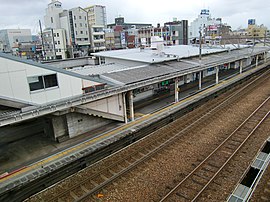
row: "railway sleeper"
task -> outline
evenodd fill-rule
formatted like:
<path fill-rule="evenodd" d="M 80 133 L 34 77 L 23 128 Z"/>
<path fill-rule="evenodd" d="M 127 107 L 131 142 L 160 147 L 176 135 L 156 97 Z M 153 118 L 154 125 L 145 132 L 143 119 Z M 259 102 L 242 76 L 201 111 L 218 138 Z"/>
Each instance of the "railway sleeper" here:
<path fill-rule="evenodd" d="M 80 185 L 80 188 L 86 193 L 90 192 L 89 191 L 84 185 Z"/>
<path fill-rule="evenodd" d="M 264 196 L 261 196 L 261 200 L 264 201 L 269 202 L 269 198 Z"/>
<path fill-rule="evenodd" d="M 228 144 L 228 145 L 235 146 L 239 146 L 239 144 L 242 143 L 238 140 L 235 141 L 233 138 Z"/>
<path fill-rule="evenodd" d="M 201 169 L 206 169 L 204 170 L 209 171 L 215 173 L 217 171 L 216 167 L 214 167 L 208 164 L 204 165 L 205 166 Z"/>
<path fill-rule="evenodd" d="M 209 181 L 213 175 L 212 172 L 210 172 L 206 170 L 201 169 L 198 171 L 198 175 L 200 176 L 204 176 L 207 180 L 207 177 Z"/>
<path fill-rule="evenodd" d="M 192 178 L 191 180 L 195 183 L 200 185 L 203 186 L 205 185 L 205 182 L 202 182 L 196 179 Z"/>
<path fill-rule="evenodd" d="M 233 140 L 231 141 L 236 142 L 241 144 L 243 141 L 243 137 L 240 137 L 236 136 L 231 139 Z"/>
<path fill-rule="evenodd" d="M 116 175 L 116 173 L 110 169 L 108 170 L 112 175 Z"/>
<path fill-rule="evenodd" d="M 109 178 L 102 174 L 100 174 L 100 176 L 103 180 L 107 181 Z"/>
<path fill-rule="evenodd" d="M 79 197 L 72 191 L 70 191 L 70 196 L 75 200 L 77 200 Z"/>
<path fill-rule="evenodd" d="M 189 194 L 191 189 L 190 187 L 182 186 L 180 187 L 182 188 L 178 187 L 177 191 L 178 189 L 177 193 L 179 193 L 187 198 L 189 198 Z"/>
<path fill-rule="evenodd" d="M 209 180 L 209 178 L 201 175 L 199 175 L 196 173 L 195 173 L 192 175 L 197 177 L 196 178 L 204 180 L 208 182 Z"/>
<path fill-rule="evenodd" d="M 234 151 L 237 147 L 239 145 L 231 144 L 231 142 L 230 142 L 224 147 L 227 148 L 230 150 L 233 150 Z"/>
<path fill-rule="evenodd" d="M 231 157 L 232 151 L 228 151 L 232 149 L 231 148 L 225 148 L 221 151 L 224 155 L 228 155 L 224 157 L 228 158 L 230 155 Z M 228 150 L 225 150 L 226 149 Z"/>
<path fill-rule="evenodd" d="M 95 186 L 98 186 L 99 184 L 93 180 L 89 180 L 91 181 L 89 182 Z"/>
<path fill-rule="evenodd" d="M 190 198 L 187 198 L 189 197 L 181 193 L 177 192 L 174 194 L 178 197 L 184 198 L 185 200 L 190 201 Z"/>
<path fill-rule="evenodd" d="M 222 166 L 218 165 L 217 166 L 217 161 L 212 161 L 208 162 L 208 166 L 209 164 L 210 166 L 218 169 Z"/>

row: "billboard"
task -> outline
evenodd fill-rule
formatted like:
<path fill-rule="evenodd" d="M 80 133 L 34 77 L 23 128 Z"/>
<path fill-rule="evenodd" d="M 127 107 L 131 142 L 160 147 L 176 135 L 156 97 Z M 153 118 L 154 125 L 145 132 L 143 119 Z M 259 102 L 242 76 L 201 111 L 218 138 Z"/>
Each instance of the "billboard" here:
<path fill-rule="evenodd" d="M 216 31 L 218 29 L 217 25 L 210 25 L 209 24 L 208 29 L 212 31 Z"/>
<path fill-rule="evenodd" d="M 255 19 L 249 19 L 248 21 L 248 25 L 255 25 Z"/>
<path fill-rule="evenodd" d="M 201 15 L 209 15 L 210 11 L 207 9 L 202 9 L 201 11 Z"/>
<path fill-rule="evenodd" d="M 124 45 L 126 44 L 126 36 L 125 32 L 121 32 L 121 37 L 120 35 L 121 40 L 121 44 Z"/>

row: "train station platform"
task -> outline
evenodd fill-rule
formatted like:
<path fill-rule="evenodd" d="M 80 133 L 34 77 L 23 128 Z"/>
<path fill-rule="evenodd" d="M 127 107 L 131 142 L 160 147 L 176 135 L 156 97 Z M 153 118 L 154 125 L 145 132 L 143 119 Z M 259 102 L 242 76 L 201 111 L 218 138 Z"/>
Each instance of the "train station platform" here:
<path fill-rule="evenodd" d="M 18 168 L 14 171 L 9 173 L 5 173 L 0 176 L 0 200 L 13 195 L 16 197 L 16 191 L 20 189 L 21 190 L 29 184 L 36 185 L 44 188 L 44 183 L 47 186 L 57 181 L 52 179 L 50 181 L 46 180 L 46 176 L 57 176 L 61 179 L 91 164 L 101 156 L 101 151 L 106 150 L 106 155 L 114 151 L 109 146 L 123 141 L 126 145 L 137 139 L 133 136 L 144 128 L 152 126 L 158 121 L 165 119 L 166 117 L 170 117 L 169 123 L 175 119 L 174 114 L 208 97 L 217 93 L 225 88 L 229 87 L 263 69 L 267 68 L 270 64 L 269 61 L 265 63 L 226 80 L 222 80 L 217 84 L 208 86 L 207 88 L 203 88 L 195 93 L 184 96 L 177 103 L 173 103 L 156 112 L 146 114 L 132 122 L 127 123 L 89 139 L 61 151 L 31 164 Z M 64 172 L 67 174 L 60 174 Z M 107 152 L 106 148 L 109 148 Z"/>

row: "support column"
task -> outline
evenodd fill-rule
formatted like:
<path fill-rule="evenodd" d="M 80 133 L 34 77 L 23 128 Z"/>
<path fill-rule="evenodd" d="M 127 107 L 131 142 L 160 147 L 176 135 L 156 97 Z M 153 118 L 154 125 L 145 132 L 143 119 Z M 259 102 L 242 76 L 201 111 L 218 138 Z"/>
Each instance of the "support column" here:
<path fill-rule="evenodd" d="M 175 81 L 175 102 L 176 104 L 179 100 L 179 78 L 176 78 Z"/>
<path fill-rule="evenodd" d="M 123 105 L 123 114 L 125 123 L 127 123 L 128 122 L 127 117 L 127 112 L 126 99 L 126 95 L 125 97 L 126 93 L 122 93 Z"/>
<path fill-rule="evenodd" d="M 256 55 L 256 68 L 258 65 L 258 55 Z"/>
<path fill-rule="evenodd" d="M 199 74 L 199 90 L 201 90 L 202 86 L 202 71 L 200 71 Z"/>
<path fill-rule="evenodd" d="M 216 70 L 216 84 L 220 83 L 219 82 L 219 75 L 218 77 L 219 71 L 219 67 L 217 65 Z"/>
<path fill-rule="evenodd" d="M 128 92 L 129 105 L 130 117 L 131 121 L 134 121 L 134 114 L 133 99 L 133 94 L 132 90 Z"/>
<path fill-rule="evenodd" d="M 240 75 L 242 73 L 243 69 L 243 60 L 240 60 Z"/>
<path fill-rule="evenodd" d="M 267 52 L 264 52 L 264 63 L 266 63 L 267 59 Z"/>
<path fill-rule="evenodd" d="M 185 85 L 187 82 L 187 75 L 185 75 L 183 76 L 184 82 Z"/>
<path fill-rule="evenodd" d="M 231 63 L 228 63 L 228 70 L 231 69 Z"/>

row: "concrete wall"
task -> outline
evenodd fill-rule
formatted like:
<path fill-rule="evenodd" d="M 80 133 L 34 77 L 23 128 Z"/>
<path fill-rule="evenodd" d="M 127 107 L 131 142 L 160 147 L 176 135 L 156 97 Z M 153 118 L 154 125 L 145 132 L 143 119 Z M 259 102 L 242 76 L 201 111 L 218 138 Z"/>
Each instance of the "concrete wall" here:
<path fill-rule="evenodd" d="M 48 70 L 38 67 L 3 58 L 0 58 L 0 95 L 5 97 L 14 98 L 28 102 L 32 103 L 41 104 L 54 101 L 60 99 L 67 98 L 71 96 L 80 95 L 82 94 L 82 79 L 64 74 L 57 73 L 58 87 L 54 87 L 50 88 L 33 91 L 30 91 L 28 82 L 27 77 L 35 76 L 39 76 L 51 74 L 55 74 L 56 72 Z"/>
<path fill-rule="evenodd" d="M 97 110 L 99 111 L 113 114 L 123 116 L 124 112 L 124 110 L 122 94 L 120 94 L 118 95 L 112 96 L 104 99 L 93 102 L 84 105 L 82 106 L 86 107 L 90 109 Z"/>
<path fill-rule="evenodd" d="M 55 116 L 51 118 L 52 126 L 51 125 L 53 132 L 53 137 L 54 135 L 53 139 L 57 140 L 59 137 L 68 136 L 68 128 L 66 115 L 61 115 L 63 116 Z"/>
<path fill-rule="evenodd" d="M 66 115 L 68 130 L 69 137 L 72 138 L 87 132 L 91 130 L 93 130 L 108 124 L 113 121 L 110 120 L 101 118 L 77 113 L 70 113 Z"/>

